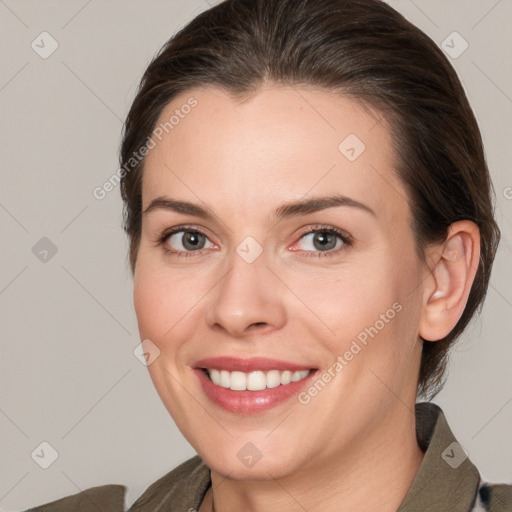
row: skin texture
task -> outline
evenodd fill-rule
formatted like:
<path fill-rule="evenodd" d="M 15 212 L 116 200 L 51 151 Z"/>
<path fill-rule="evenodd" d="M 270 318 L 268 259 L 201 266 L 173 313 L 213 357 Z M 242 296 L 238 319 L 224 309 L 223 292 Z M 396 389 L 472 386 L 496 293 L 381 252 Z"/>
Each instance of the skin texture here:
<path fill-rule="evenodd" d="M 158 142 L 146 158 L 143 180 L 143 211 L 155 197 L 164 196 L 210 208 L 215 213 L 214 221 L 166 210 L 153 210 L 143 216 L 141 241 L 134 277 L 134 301 L 141 339 L 151 339 L 161 354 L 147 367 L 158 394 L 184 436 L 212 470 L 212 483 L 200 511 L 329 510 L 360 511 L 396 511 L 411 485 L 424 455 L 416 443 L 414 409 L 422 343 L 419 336 L 435 341 L 450 332 L 463 311 L 478 262 L 479 230 L 469 220 L 452 224 L 446 245 L 428 248 L 426 266 L 415 252 L 408 199 L 404 187 L 393 172 L 394 156 L 386 122 L 351 99 L 321 89 L 267 85 L 243 102 L 214 87 L 192 89 L 181 94 L 162 112 L 161 120 L 166 120 L 192 96 L 198 105 Z M 325 387 L 305 405 L 294 397 L 264 413 L 253 415 L 224 411 L 206 397 L 193 370 L 194 362 L 205 357 L 224 356 L 277 358 L 327 371 L 365 328 L 372 326 L 397 302 L 402 308 L 381 328 Z M 343 194 L 372 208 L 374 215 L 356 207 L 338 206 L 276 222 L 271 214 L 284 202 L 328 195 Z M 164 231 L 186 223 L 206 235 L 203 248 L 182 258 L 163 249 L 186 253 L 181 233 L 159 245 L 157 241 Z M 353 245 L 337 242 L 335 248 L 323 252 L 307 232 L 318 227 L 335 227 L 351 234 Z M 337 147 L 351 133 L 365 143 L 365 150 L 352 162 Z M 235 249 L 249 235 L 264 249 L 258 258 L 248 264 Z M 263 456 L 253 467 L 246 467 L 236 454 L 248 441 L 254 444 Z"/>

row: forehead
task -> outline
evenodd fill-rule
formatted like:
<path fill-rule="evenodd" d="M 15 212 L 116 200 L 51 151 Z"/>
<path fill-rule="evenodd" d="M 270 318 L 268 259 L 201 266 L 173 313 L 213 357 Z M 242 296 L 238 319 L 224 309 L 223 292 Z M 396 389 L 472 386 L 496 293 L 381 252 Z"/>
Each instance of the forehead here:
<path fill-rule="evenodd" d="M 245 99 L 235 98 L 223 89 L 212 87 L 193 88 L 181 93 L 163 110 L 157 123 L 158 137 L 153 136 L 156 145 L 146 157 L 143 181 L 143 209 L 153 197 L 170 194 L 197 200 L 197 194 L 214 209 L 217 205 L 232 201 L 233 211 L 241 211 L 245 208 L 264 208 L 270 202 L 276 203 L 310 194 L 340 193 L 371 204 L 372 208 L 396 215 L 392 206 L 405 199 L 405 193 L 394 172 L 395 160 L 389 130 L 381 115 L 340 94 L 317 88 L 273 85 L 264 87 Z"/>

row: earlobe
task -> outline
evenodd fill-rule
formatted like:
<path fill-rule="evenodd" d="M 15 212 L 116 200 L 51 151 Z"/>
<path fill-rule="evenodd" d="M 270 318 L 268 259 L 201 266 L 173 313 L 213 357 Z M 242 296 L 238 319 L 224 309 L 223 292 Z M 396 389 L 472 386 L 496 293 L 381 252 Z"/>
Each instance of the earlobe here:
<path fill-rule="evenodd" d="M 477 271 L 480 252 L 480 236 L 478 228 L 475 223 L 466 220 L 456 222 L 450 226 L 447 240 L 433 252 L 433 264 L 429 278 L 425 282 L 425 299 L 419 327 L 419 334 L 424 340 L 434 341 L 444 338 L 455 326 L 462 315 Z"/>

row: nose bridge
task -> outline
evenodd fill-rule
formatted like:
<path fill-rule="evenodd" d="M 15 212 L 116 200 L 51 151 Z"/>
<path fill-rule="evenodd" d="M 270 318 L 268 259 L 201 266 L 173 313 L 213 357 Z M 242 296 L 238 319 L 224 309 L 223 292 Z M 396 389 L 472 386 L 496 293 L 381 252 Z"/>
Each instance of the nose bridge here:
<path fill-rule="evenodd" d="M 242 336 L 249 327 L 254 324 L 265 324 L 280 328 L 285 320 L 285 311 L 282 296 L 278 293 L 279 282 L 267 267 L 268 261 L 264 252 L 256 246 L 255 241 L 246 239 L 238 246 L 229 259 L 229 268 L 216 288 L 209 307 L 207 319 L 210 326 L 217 324 L 234 336 Z"/>

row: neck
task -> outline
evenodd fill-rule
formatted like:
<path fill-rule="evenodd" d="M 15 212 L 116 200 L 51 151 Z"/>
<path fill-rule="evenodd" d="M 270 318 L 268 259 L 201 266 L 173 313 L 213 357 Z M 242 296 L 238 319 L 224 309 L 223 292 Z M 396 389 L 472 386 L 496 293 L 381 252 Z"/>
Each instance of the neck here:
<path fill-rule="evenodd" d="M 273 510 L 286 510 L 292 512 L 340 512 L 366 512 L 378 510 L 382 512 L 396 512 L 411 486 L 423 458 L 423 453 L 417 444 L 414 414 L 402 405 L 402 410 L 380 425 L 378 431 L 352 444 L 351 448 L 328 459 L 322 459 L 307 468 L 279 479 L 251 481 L 232 480 L 212 470 L 211 475 L 212 484 L 198 512 L 250 510 L 254 512 Z"/>

